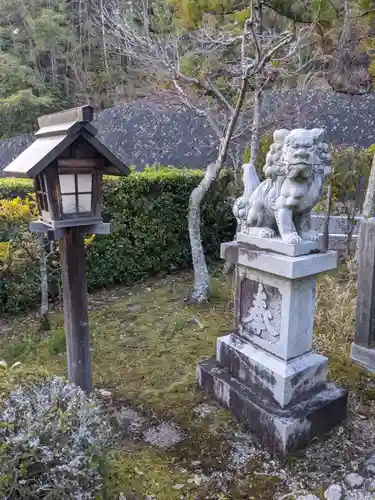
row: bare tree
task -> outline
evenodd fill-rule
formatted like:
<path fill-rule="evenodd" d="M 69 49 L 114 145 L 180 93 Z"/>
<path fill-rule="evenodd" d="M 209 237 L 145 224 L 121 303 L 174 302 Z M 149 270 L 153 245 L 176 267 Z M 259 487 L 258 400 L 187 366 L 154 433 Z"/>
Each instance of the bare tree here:
<path fill-rule="evenodd" d="M 332 179 L 333 171 L 332 174 L 329 180 L 327 188 L 326 201 L 326 207 L 324 216 L 323 229 L 323 240 L 322 245 L 324 250 L 328 250 L 329 248 L 329 225 L 331 216 L 332 206 Z"/>
<path fill-rule="evenodd" d="M 105 22 L 104 13 L 103 0 L 100 0 L 100 6 L 101 26 L 102 39 L 103 51 L 103 55 L 105 68 L 108 72 L 109 67 L 108 62 L 107 46 L 106 37 Z"/>
<path fill-rule="evenodd" d="M 209 122 L 217 139 L 217 159 L 206 168 L 204 177 L 190 195 L 188 214 L 188 225 L 194 272 L 194 287 L 190 297 L 193 302 L 201 303 L 209 298 L 210 278 L 201 237 L 201 202 L 215 181 L 227 158 L 230 143 L 236 141 L 240 135 L 252 132 L 250 164 L 254 165 L 259 139 L 261 101 L 263 88 L 271 83 L 279 75 L 283 62 L 290 60 L 300 43 L 304 28 L 297 32 L 291 30 L 278 33 L 272 26 L 266 30 L 262 30 L 261 0 L 249 0 L 250 16 L 245 22 L 242 31 L 234 24 L 232 28 L 220 28 L 208 22 L 195 31 L 181 33 L 175 30 L 170 20 L 154 9 L 153 19 L 144 17 L 149 15 L 142 0 L 128 4 L 124 12 L 116 1 L 106 3 L 104 12 L 105 22 L 113 48 L 141 66 L 153 77 L 169 81 L 183 103 Z M 186 64 L 192 58 L 208 61 L 204 72 L 187 71 Z M 254 123 L 246 123 L 244 111 L 254 106 Z M 220 84 L 220 78 L 225 80 L 225 85 Z"/>
<path fill-rule="evenodd" d="M 41 322 L 45 321 L 48 315 L 49 309 L 49 304 L 48 297 L 49 293 L 48 286 L 48 277 L 47 258 L 47 254 L 45 248 L 45 235 L 40 233 L 39 238 L 39 264 L 41 287 L 41 301 L 40 314 Z"/>

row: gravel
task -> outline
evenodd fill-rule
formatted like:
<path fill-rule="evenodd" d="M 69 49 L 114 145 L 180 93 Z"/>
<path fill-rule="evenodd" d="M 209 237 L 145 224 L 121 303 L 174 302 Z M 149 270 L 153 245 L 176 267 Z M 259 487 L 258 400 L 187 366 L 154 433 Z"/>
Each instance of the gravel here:
<path fill-rule="evenodd" d="M 359 488 L 364 484 L 365 478 L 360 475 L 357 473 L 350 473 L 345 476 L 344 481 L 345 485 L 350 489 L 354 489 Z"/>
<path fill-rule="evenodd" d="M 324 494 L 324 498 L 327 500 L 342 500 L 344 497 L 344 495 L 342 487 L 338 484 L 332 484 L 332 485 L 328 487 Z"/>
<path fill-rule="evenodd" d="M 185 437 L 181 430 L 173 424 L 165 422 L 163 422 L 155 427 L 151 427 L 146 430 L 143 436 L 144 441 L 149 444 L 157 447 L 162 449 L 166 449 L 171 447 L 182 441 Z"/>

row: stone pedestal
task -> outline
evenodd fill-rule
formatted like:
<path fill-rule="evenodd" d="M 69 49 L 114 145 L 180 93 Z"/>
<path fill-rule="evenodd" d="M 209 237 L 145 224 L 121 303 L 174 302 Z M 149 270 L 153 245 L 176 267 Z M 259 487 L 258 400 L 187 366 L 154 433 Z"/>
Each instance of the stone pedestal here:
<path fill-rule="evenodd" d="M 228 408 L 272 449 L 285 454 L 303 446 L 316 436 L 329 430 L 346 417 L 347 392 L 327 381 L 327 358 L 312 352 L 312 340 L 315 300 L 316 275 L 337 267 L 337 255 L 333 251 L 302 254 L 311 249 L 309 244 L 295 245 L 295 249 L 285 248 L 281 240 L 272 241 L 246 235 L 246 242 L 238 241 L 222 245 L 222 258 L 235 264 L 236 269 L 235 314 L 236 324 L 235 331 L 217 339 L 217 357 L 197 364 L 197 380 L 200 387 Z"/>
<path fill-rule="evenodd" d="M 372 372 L 375 372 L 375 218 L 361 220 L 361 225 L 358 246 L 358 276 L 357 295 L 356 324 L 355 339 L 351 351 L 351 360 Z"/>

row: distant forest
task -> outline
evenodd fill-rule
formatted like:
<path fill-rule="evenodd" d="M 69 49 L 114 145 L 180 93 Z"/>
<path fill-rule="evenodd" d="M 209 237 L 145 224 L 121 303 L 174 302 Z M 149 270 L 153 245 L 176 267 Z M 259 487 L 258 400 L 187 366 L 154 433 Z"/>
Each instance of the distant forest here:
<path fill-rule="evenodd" d="M 238 64 L 239 54 L 228 42 L 228 33 L 235 39 L 248 15 L 248 2 L 240 0 L 0 0 L 0 137 L 4 138 L 21 132 L 32 132 L 37 115 L 88 102 L 99 108 L 147 95 L 154 89 L 172 90 L 171 76 L 166 63 L 157 63 L 158 54 L 178 58 L 178 67 L 195 81 L 208 77 L 222 93 L 231 92 L 231 81 L 227 74 Z M 370 92 L 374 89 L 375 73 L 375 0 L 264 0 L 263 5 L 267 35 L 297 26 L 307 25 L 306 39 L 284 71 L 279 71 L 280 61 L 274 63 L 278 78 L 270 78 L 268 85 L 280 88 L 328 88 L 353 94 Z M 217 51 L 208 49 L 198 56 L 202 32 L 216 33 L 213 45 L 226 44 L 219 57 Z M 205 100 L 210 99 L 210 88 L 198 96 Z M 133 57 L 138 49 L 141 57 Z"/>

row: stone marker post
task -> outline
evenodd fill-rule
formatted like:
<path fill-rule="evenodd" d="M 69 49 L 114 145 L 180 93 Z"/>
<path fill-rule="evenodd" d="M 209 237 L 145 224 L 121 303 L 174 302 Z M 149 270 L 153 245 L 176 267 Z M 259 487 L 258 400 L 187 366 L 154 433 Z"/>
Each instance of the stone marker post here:
<path fill-rule="evenodd" d="M 356 257 L 358 264 L 357 301 L 356 316 L 356 324 L 355 339 L 351 349 L 351 360 L 371 371 L 375 372 L 375 216 L 375 155 L 374 158 L 364 205 L 359 235 Z"/>
<path fill-rule="evenodd" d="M 217 340 L 216 358 L 197 363 L 197 384 L 228 408 L 272 449 L 285 454 L 303 446 L 316 436 L 330 429 L 346 417 L 347 392 L 327 380 L 327 358 L 312 351 L 316 278 L 318 274 L 337 267 L 337 254 L 333 251 L 320 251 L 317 233 L 310 228 L 310 213 L 320 195 L 325 175 L 329 173 L 329 156 L 320 129 L 307 130 L 298 129 L 291 131 L 275 131 L 273 143 L 264 168 L 266 178 L 247 198 L 241 197 L 235 202 L 234 213 L 243 223 L 236 241 L 221 245 L 221 257 L 235 265 L 235 330 Z"/>

